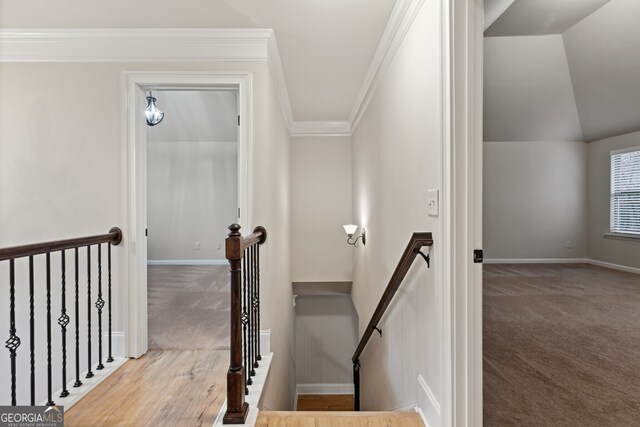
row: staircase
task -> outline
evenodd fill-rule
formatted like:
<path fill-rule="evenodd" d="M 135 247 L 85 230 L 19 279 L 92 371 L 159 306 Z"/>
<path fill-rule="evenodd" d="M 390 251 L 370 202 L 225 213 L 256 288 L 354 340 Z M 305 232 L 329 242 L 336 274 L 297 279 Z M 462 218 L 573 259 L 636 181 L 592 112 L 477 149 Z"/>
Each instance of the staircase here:
<path fill-rule="evenodd" d="M 261 411 L 258 415 L 255 427 L 313 427 L 330 426 L 353 427 L 424 427 L 422 420 L 418 413 L 414 412 L 325 412 L 300 411 L 295 412 Z"/>

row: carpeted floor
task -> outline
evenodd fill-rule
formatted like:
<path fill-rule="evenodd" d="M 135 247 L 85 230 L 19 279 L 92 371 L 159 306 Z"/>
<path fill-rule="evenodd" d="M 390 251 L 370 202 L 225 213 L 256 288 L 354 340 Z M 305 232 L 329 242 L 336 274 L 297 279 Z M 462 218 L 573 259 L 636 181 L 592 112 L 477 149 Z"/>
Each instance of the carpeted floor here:
<path fill-rule="evenodd" d="M 599 426 L 640 426 L 640 275 L 581 265 L 486 265 L 484 272 L 484 325 L 483 329 L 484 363 L 484 426 Z"/>
<path fill-rule="evenodd" d="M 153 350 L 188 349 L 193 350 L 197 349 L 216 350 L 229 349 L 230 283 L 228 266 L 148 266 L 148 322 L 149 348 Z"/>

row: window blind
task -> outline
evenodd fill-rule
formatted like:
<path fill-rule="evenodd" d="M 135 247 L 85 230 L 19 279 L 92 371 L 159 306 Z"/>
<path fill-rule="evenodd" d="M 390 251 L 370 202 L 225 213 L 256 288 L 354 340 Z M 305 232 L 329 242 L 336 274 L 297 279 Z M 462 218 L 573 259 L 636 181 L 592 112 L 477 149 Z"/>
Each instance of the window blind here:
<path fill-rule="evenodd" d="M 617 233 L 632 234 L 640 235 L 640 147 L 637 147 L 632 150 L 611 153 L 611 232 Z"/>

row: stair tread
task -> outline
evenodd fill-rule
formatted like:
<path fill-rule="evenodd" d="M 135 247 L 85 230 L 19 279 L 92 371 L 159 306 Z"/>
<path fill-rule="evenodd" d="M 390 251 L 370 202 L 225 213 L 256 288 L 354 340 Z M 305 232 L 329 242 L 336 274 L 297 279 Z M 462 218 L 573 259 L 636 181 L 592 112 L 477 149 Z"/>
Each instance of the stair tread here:
<path fill-rule="evenodd" d="M 389 427 L 393 426 L 404 427 L 425 427 L 418 413 L 412 412 L 386 412 L 362 411 L 358 412 L 352 411 L 324 411 L 320 412 L 312 411 L 259 411 L 256 427 L 320 427 L 338 425 L 344 427 L 359 427 L 363 426 L 372 427 Z"/>

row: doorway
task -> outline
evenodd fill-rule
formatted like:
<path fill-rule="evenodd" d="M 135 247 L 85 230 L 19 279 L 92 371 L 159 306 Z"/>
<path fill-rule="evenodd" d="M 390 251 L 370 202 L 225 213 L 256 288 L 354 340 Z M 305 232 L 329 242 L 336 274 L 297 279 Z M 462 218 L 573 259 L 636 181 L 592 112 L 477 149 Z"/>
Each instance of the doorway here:
<path fill-rule="evenodd" d="M 229 225 L 238 221 L 238 90 L 232 89 L 197 90 L 167 89 L 153 91 L 149 88 L 148 97 L 152 94 L 156 105 L 165 115 L 159 124 L 147 127 L 147 238 L 148 346 L 150 350 L 214 350 L 227 349 L 229 345 L 229 270 L 224 251 L 224 243 Z"/>
<path fill-rule="evenodd" d="M 203 220 L 209 231 L 199 228 L 200 236 L 179 227 L 189 211 L 207 208 L 206 200 L 194 196 L 191 202 L 166 196 L 170 192 L 176 192 L 180 181 L 183 188 L 187 182 L 206 181 L 213 188 L 214 168 L 226 163 L 225 179 L 228 184 L 235 181 L 228 174 L 235 174 L 236 199 L 232 222 L 238 222 L 245 228 L 251 228 L 250 184 L 251 156 L 251 75 L 247 73 L 126 73 L 127 125 L 127 147 L 129 163 L 128 196 L 128 268 L 129 290 L 127 296 L 128 314 L 126 328 L 126 356 L 138 358 L 146 353 L 152 340 L 160 340 L 158 345 L 181 349 L 189 339 L 179 337 L 178 328 L 184 335 L 184 326 L 193 309 L 199 309 L 196 302 L 179 301 L 183 309 L 157 315 L 156 330 L 168 332 L 165 338 L 149 336 L 150 306 L 158 301 L 149 301 L 148 279 L 153 272 L 148 267 L 182 267 L 191 269 L 192 278 L 187 280 L 180 274 L 159 274 L 160 281 L 173 283 L 175 297 L 180 299 L 180 290 L 190 289 L 213 293 L 221 278 L 214 273 L 205 273 L 199 278 L 195 277 L 201 267 L 220 266 L 224 261 L 223 245 L 227 223 L 220 229 L 210 221 Z M 235 148 L 236 169 L 232 171 L 228 160 L 234 156 L 231 141 L 206 142 L 206 128 L 220 126 L 207 117 L 203 94 L 231 105 L 235 97 L 235 112 L 227 112 L 236 129 Z M 187 152 L 187 140 L 172 145 L 170 140 L 179 139 L 177 131 L 190 135 L 187 139 L 203 139 L 194 143 L 202 149 L 224 152 L 226 161 L 207 160 Z M 144 111 L 150 89 L 153 93 L 158 107 L 166 113 L 161 124 L 151 127 L 145 123 Z M 162 101 L 165 96 L 169 99 L 187 98 L 199 92 L 201 99 L 187 107 L 178 108 Z M 214 331 L 209 320 L 207 332 L 217 342 L 223 341 L 222 330 Z M 199 117 L 202 127 L 190 128 L 183 119 L 194 116 Z M 182 125 L 162 129 L 163 124 L 169 124 L 171 116 L 182 119 Z M 150 166 L 149 162 L 151 154 L 165 162 L 163 167 Z M 149 211 L 169 210 L 169 221 Z M 228 213 L 215 222 L 228 221 L 232 215 L 230 207 Z M 158 180 L 166 184 L 156 189 L 150 179 Z M 180 261 L 181 265 L 168 265 Z M 174 252 L 167 252 L 171 246 Z"/>

